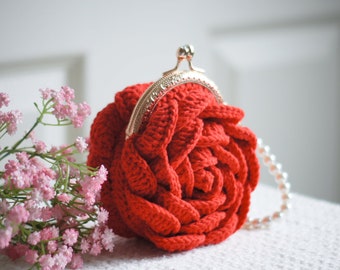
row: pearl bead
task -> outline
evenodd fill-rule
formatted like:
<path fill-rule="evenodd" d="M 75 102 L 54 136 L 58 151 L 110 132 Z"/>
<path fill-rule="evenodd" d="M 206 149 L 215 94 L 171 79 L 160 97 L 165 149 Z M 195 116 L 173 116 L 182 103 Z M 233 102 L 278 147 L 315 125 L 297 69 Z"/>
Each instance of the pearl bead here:
<path fill-rule="evenodd" d="M 286 182 L 283 182 L 279 183 L 278 187 L 281 192 L 288 192 L 290 191 L 290 187 L 291 187 L 290 183 Z"/>
<path fill-rule="evenodd" d="M 269 170 L 270 174 L 274 175 L 280 172 L 281 172 L 282 168 L 282 165 L 279 163 L 273 163 L 269 166 Z"/>
<path fill-rule="evenodd" d="M 281 197 L 283 202 L 286 202 L 290 200 L 292 196 L 290 195 L 292 194 L 287 193 L 283 193 Z"/>
<path fill-rule="evenodd" d="M 261 223 L 265 225 L 266 226 L 267 226 L 272 222 L 272 218 L 269 216 L 265 216 L 267 217 L 262 218 Z"/>
<path fill-rule="evenodd" d="M 287 180 L 288 176 L 288 174 L 284 172 L 280 172 L 276 174 L 275 177 L 276 181 L 281 182 L 279 181 L 284 182 Z"/>
<path fill-rule="evenodd" d="M 276 159 L 277 158 L 273 155 L 266 155 L 263 157 L 263 161 L 266 166 L 270 166 L 270 165 L 274 164 L 274 163 Z"/>

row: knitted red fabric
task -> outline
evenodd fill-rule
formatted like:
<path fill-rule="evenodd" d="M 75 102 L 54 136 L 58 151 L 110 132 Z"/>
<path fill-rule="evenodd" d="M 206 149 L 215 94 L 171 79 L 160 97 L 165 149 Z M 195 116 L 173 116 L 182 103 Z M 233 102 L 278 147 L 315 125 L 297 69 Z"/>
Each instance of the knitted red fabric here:
<path fill-rule="evenodd" d="M 90 150 L 87 164 L 94 167 L 104 164 L 109 170 L 109 178 L 103 187 L 101 198 L 103 205 L 109 212 L 109 225 L 117 234 L 127 237 L 138 236 L 148 239 L 158 247 L 170 251 L 188 250 L 199 246 L 221 242 L 242 226 L 246 219 L 250 203 L 250 195 L 256 186 L 259 178 L 259 164 L 255 153 L 256 145 L 256 137 L 248 128 L 237 125 L 244 115 L 241 109 L 226 105 L 217 104 L 214 97 L 206 88 L 197 84 L 188 83 L 176 87 L 160 100 L 152 114 L 144 130 L 125 141 L 125 131 L 134 107 L 138 99 L 150 84 L 140 84 L 129 87 L 116 95 L 115 101 L 99 112 L 92 126 L 90 136 Z"/>

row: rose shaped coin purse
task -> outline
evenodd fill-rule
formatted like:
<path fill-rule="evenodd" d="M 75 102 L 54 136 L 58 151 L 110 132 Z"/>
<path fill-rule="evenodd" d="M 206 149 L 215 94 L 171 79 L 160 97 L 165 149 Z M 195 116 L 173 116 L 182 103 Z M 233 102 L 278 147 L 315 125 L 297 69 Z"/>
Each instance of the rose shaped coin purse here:
<path fill-rule="evenodd" d="M 287 176 L 269 153 L 269 149 L 261 145 L 260 150 L 272 172 L 281 185 L 281 190 L 287 198 L 279 211 L 268 217 L 246 222 L 250 205 L 251 193 L 256 187 L 259 177 L 259 162 L 256 154 L 257 138 L 251 130 L 239 124 L 244 115 L 243 111 L 239 108 L 224 104 L 215 84 L 206 77 L 202 71 L 192 66 L 193 46 L 187 45 L 180 48 L 177 53 L 178 62 L 174 69 L 164 73 L 162 78 L 154 83 L 148 83 L 133 85 L 116 94 L 115 101 L 98 113 L 91 127 L 88 165 L 95 167 L 103 165 L 109 170 L 109 176 L 103 187 L 101 195 L 102 206 L 109 212 L 108 224 L 116 234 L 126 237 L 144 237 L 160 248 L 172 252 L 192 249 L 199 246 L 219 243 L 246 224 L 249 227 L 258 227 L 268 224 L 272 219 L 279 218 L 287 207 L 289 186 L 286 180 Z M 182 72 L 177 68 L 182 60 L 188 60 L 190 69 Z"/>

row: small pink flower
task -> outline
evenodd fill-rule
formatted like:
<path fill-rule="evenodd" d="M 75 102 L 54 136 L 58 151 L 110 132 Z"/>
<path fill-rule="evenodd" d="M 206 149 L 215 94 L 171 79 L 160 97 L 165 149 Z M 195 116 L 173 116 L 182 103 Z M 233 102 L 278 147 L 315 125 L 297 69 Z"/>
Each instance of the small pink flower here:
<path fill-rule="evenodd" d="M 64 215 L 64 212 L 60 205 L 56 205 L 52 208 L 51 209 L 51 213 L 52 217 L 56 219 L 57 220 L 62 220 Z"/>
<path fill-rule="evenodd" d="M 17 130 L 17 126 L 22 120 L 22 114 L 21 112 L 17 110 L 13 110 L 5 113 L 0 112 L 0 124 L 4 123 L 7 125 L 6 128 L 9 135 L 13 135 L 16 131 Z"/>
<path fill-rule="evenodd" d="M 95 227 L 91 235 L 94 242 L 102 240 L 101 239 L 102 234 L 101 230 L 101 227 L 97 227 L 99 226 Z"/>
<path fill-rule="evenodd" d="M 60 202 L 68 203 L 71 199 L 72 198 L 71 195 L 64 193 L 60 194 L 59 195 L 58 193 L 57 198 Z"/>
<path fill-rule="evenodd" d="M 59 229 L 57 227 L 53 226 L 51 227 L 47 227 L 41 230 L 40 234 L 41 236 L 41 240 L 49 240 L 57 238 L 59 235 Z"/>
<path fill-rule="evenodd" d="M 95 180 L 95 178 L 89 176 L 85 176 L 83 180 L 81 182 L 80 180 L 81 190 L 79 193 L 83 196 L 85 200 L 85 204 L 88 206 L 92 206 L 95 202 L 96 197 L 97 193 L 101 188 L 101 184 L 100 182 Z"/>
<path fill-rule="evenodd" d="M 52 210 L 50 209 L 52 208 L 47 207 L 43 207 L 41 210 L 41 219 L 44 221 L 46 221 L 52 218 L 53 214 Z"/>
<path fill-rule="evenodd" d="M 69 246 L 73 246 L 77 241 L 79 233 L 79 232 L 72 228 L 67 230 L 66 229 L 62 237 L 65 244 Z"/>
<path fill-rule="evenodd" d="M 71 263 L 70 264 L 71 269 L 79 269 L 83 267 L 83 261 L 82 257 L 78 254 L 73 254 Z"/>
<path fill-rule="evenodd" d="M 5 254 L 13 260 L 15 260 L 19 258 L 24 256 L 26 253 L 28 249 L 29 251 L 29 246 L 24 244 L 19 244 L 13 245 L 12 244 L 7 247 L 5 251 Z"/>
<path fill-rule="evenodd" d="M 42 99 L 44 100 L 48 100 L 52 97 L 51 96 L 52 91 L 55 91 L 48 88 L 45 89 L 39 89 L 39 91 L 40 91 L 42 95 Z"/>
<path fill-rule="evenodd" d="M 96 180 L 100 182 L 102 184 L 107 180 L 107 176 L 108 172 L 106 168 L 105 168 L 102 164 L 97 172 L 96 179 Z"/>
<path fill-rule="evenodd" d="M 88 252 L 90 248 L 90 244 L 88 240 L 84 238 L 81 240 L 81 242 L 80 247 L 83 254 Z"/>
<path fill-rule="evenodd" d="M 25 261 L 31 264 L 35 264 L 37 262 L 38 258 L 38 252 L 36 250 L 28 249 L 25 254 Z"/>
<path fill-rule="evenodd" d="M 102 247 L 99 242 L 94 242 L 92 246 L 89 253 L 92 255 L 96 256 L 101 253 Z"/>
<path fill-rule="evenodd" d="M 51 240 L 52 241 L 48 241 L 47 246 L 47 250 L 50 251 L 48 252 L 52 254 L 53 253 L 57 250 L 58 246 L 58 245 L 57 241 Z"/>
<path fill-rule="evenodd" d="M 43 196 L 41 190 L 37 189 L 39 188 L 34 188 L 31 192 L 31 200 L 35 202 L 35 204 L 37 204 L 41 202 L 43 202 Z"/>
<path fill-rule="evenodd" d="M 59 228 L 54 226 L 52 226 L 51 228 L 50 226 L 51 239 L 57 238 L 59 235 Z"/>
<path fill-rule="evenodd" d="M 12 233 L 12 228 L 13 227 L 9 226 L 4 229 L 0 229 L 0 249 L 2 249 L 6 248 L 9 244 L 11 239 Z"/>
<path fill-rule="evenodd" d="M 113 251 L 114 244 L 113 239 L 114 241 L 114 232 L 113 234 L 112 229 L 106 228 L 105 227 L 104 233 L 102 235 L 102 241 L 103 247 L 107 250 L 111 252 Z"/>
<path fill-rule="evenodd" d="M 0 204 L 0 215 L 4 215 L 8 210 L 9 205 L 7 201 L 5 199 L 1 199 Z"/>
<path fill-rule="evenodd" d="M 91 113 L 91 109 L 89 105 L 85 102 L 78 104 L 78 110 L 76 115 L 72 117 L 71 118 L 72 123 L 75 128 L 77 128 L 82 127 L 83 123 L 87 116 L 88 117 Z"/>
<path fill-rule="evenodd" d="M 62 86 L 60 92 L 59 91 L 60 95 L 60 98 L 66 102 L 70 102 L 71 101 L 75 98 L 74 89 L 73 89 L 68 86 Z"/>
<path fill-rule="evenodd" d="M 97 219 L 99 224 L 103 224 L 108 220 L 108 216 L 109 214 L 107 210 L 101 207 L 98 212 L 98 216 Z"/>
<path fill-rule="evenodd" d="M 16 154 L 16 158 L 21 165 L 28 165 L 30 161 L 29 158 L 28 154 L 25 152 L 20 152 Z"/>
<path fill-rule="evenodd" d="M 36 141 L 34 144 L 35 150 L 36 148 L 37 153 L 46 153 L 47 151 L 47 144 L 46 146 L 45 142 L 41 141 Z"/>
<path fill-rule="evenodd" d="M 54 257 L 55 263 L 55 265 L 59 267 L 58 269 L 63 269 L 65 268 L 67 264 L 71 262 L 73 253 L 73 249 L 64 245 L 62 245 L 58 250 Z"/>
<path fill-rule="evenodd" d="M 34 158 L 30 159 L 29 158 L 26 152 L 21 152 L 16 154 L 16 160 L 8 160 L 5 166 L 5 170 L 3 176 L 7 185 L 12 188 L 17 188 L 21 189 L 25 188 L 30 187 L 32 181 L 33 175 L 36 171 L 36 167 Z"/>
<path fill-rule="evenodd" d="M 54 269 L 52 268 L 54 264 L 54 260 L 50 254 L 46 254 L 48 255 L 42 255 L 39 260 L 39 262 L 43 270 L 47 270 Z"/>
<path fill-rule="evenodd" d="M 75 146 L 80 153 L 82 153 L 87 150 L 88 144 L 87 146 L 86 140 L 82 137 L 78 136 L 75 142 Z"/>
<path fill-rule="evenodd" d="M 37 141 L 36 140 L 36 135 L 34 130 L 33 130 L 28 134 L 28 138 L 33 142 Z"/>
<path fill-rule="evenodd" d="M 53 197 L 54 199 L 55 194 L 55 190 L 50 186 L 45 186 L 47 185 L 40 187 L 40 191 L 42 192 L 43 199 L 47 201 L 52 199 Z"/>
<path fill-rule="evenodd" d="M 7 93 L 0 93 L 0 108 L 4 106 L 8 106 L 10 102 L 10 101 L 9 97 Z"/>
<path fill-rule="evenodd" d="M 101 166 L 98 171 L 95 177 L 85 176 L 83 180 L 81 182 L 80 180 L 81 189 L 80 193 L 85 199 L 85 203 L 87 206 L 91 206 L 96 202 L 96 198 L 99 193 L 100 189 L 101 191 L 101 186 L 106 179 L 107 175 L 107 171 L 105 167 Z"/>
<path fill-rule="evenodd" d="M 42 208 L 36 206 L 28 208 L 29 214 L 30 212 L 29 221 L 32 221 L 38 219 L 42 219 Z M 25 205 L 26 207 L 26 204 Z"/>
<path fill-rule="evenodd" d="M 36 231 L 32 233 L 28 236 L 28 238 L 27 242 L 32 245 L 36 245 L 40 242 L 41 238 L 40 233 Z"/>
<path fill-rule="evenodd" d="M 7 216 L 8 220 L 14 223 L 18 224 L 27 222 L 27 221 L 29 217 L 29 213 L 25 208 L 24 206 L 20 205 L 15 205 L 14 207 L 10 209 Z"/>

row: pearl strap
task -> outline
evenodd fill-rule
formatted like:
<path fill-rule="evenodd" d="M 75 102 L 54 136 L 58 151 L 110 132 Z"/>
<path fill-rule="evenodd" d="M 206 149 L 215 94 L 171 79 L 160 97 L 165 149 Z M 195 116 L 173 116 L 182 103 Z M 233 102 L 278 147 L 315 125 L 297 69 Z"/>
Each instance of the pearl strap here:
<path fill-rule="evenodd" d="M 282 165 L 276 162 L 276 157 L 270 153 L 270 149 L 269 146 L 263 144 L 263 140 L 259 138 L 257 142 L 257 150 L 259 154 L 262 159 L 264 165 L 268 167 L 269 172 L 274 178 L 278 186 L 278 188 L 281 193 L 281 198 L 282 202 L 279 210 L 274 212 L 270 215 L 268 215 L 262 218 L 248 218 L 246 222 L 243 226 L 244 229 L 257 229 L 267 227 L 274 221 L 279 220 L 291 206 L 290 203 L 291 196 L 290 189 L 290 184 L 287 179 L 288 179 L 288 174 L 282 171 Z"/>

